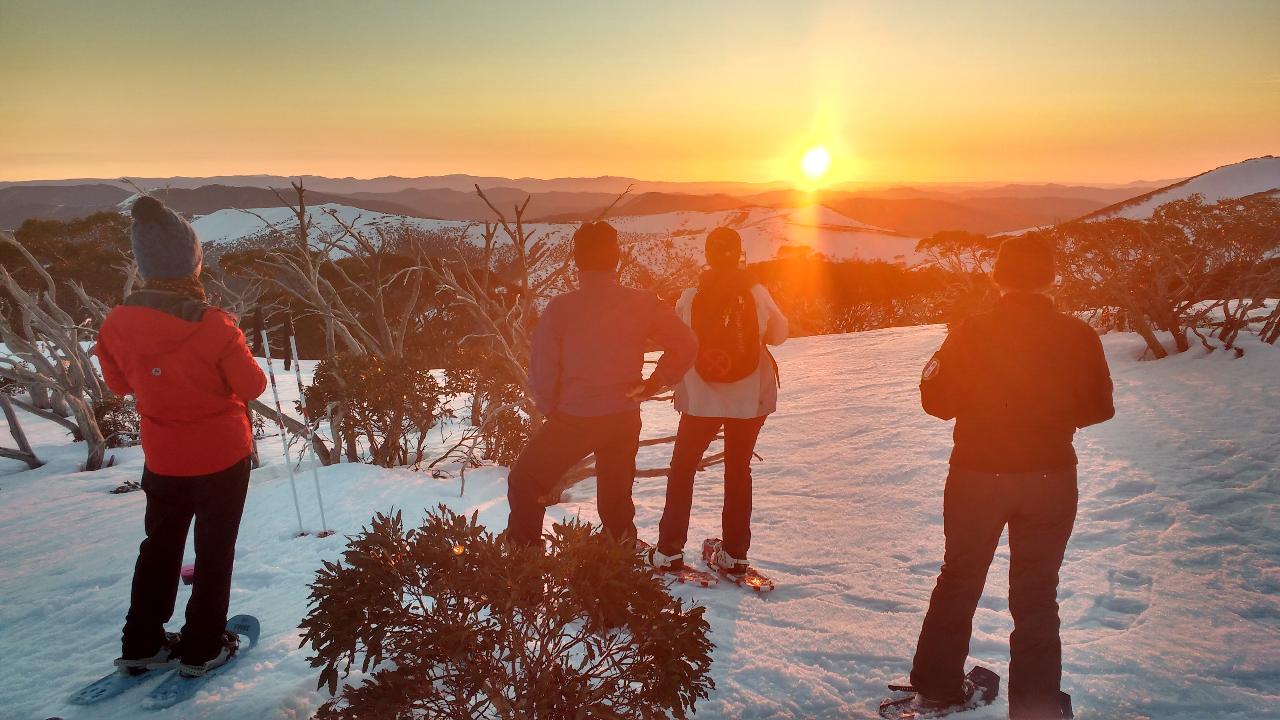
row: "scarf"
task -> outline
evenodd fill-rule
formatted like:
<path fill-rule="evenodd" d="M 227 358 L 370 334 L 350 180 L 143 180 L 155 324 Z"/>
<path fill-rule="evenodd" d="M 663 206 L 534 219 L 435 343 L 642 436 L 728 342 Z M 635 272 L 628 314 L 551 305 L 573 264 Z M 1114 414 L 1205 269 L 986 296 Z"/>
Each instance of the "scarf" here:
<path fill-rule="evenodd" d="M 206 292 L 198 276 L 192 276 L 175 279 L 157 279 L 144 281 L 144 289 L 169 292 L 194 298 L 202 302 L 207 302 Z"/>

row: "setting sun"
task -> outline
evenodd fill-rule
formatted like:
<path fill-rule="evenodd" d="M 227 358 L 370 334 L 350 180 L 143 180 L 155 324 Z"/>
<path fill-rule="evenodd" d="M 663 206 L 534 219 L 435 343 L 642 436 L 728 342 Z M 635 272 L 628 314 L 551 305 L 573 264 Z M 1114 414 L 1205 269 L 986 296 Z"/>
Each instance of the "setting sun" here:
<path fill-rule="evenodd" d="M 808 179 L 816 181 L 825 175 L 830 165 L 831 159 L 830 154 L 826 148 L 822 146 L 817 146 L 808 150 L 805 154 L 801 163 L 804 174 Z"/>

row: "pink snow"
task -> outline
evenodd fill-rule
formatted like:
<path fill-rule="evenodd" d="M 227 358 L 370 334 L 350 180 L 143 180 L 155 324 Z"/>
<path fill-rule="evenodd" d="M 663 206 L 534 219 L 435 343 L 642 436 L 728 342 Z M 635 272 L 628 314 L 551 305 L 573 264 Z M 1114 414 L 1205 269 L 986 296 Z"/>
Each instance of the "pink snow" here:
<path fill-rule="evenodd" d="M 1130 334 L 1104 337 L 1117 387 L 1117 418 L 1079 434 L 1081 509 L 1061 577 L 1065 685 L 1081 718 L 1280 718 L 1280 451 L 1277 348 L 1247 341 L 1243 359 L 1192 352 L 1159 362 L 1138 362 L 1143 342 Z M 783 385 L 779 412 L 764 426 L 755 477 L 753 562 L 779 582 L 766 598 L 733 587 L 672 589 L 707 607 L 715 645 L 715 692 L 697 708 L 699 718 L 872 718 L 886 682 L 905 675 L 942 552 L 941 499 L 951 425 L 928 417 L 917 406 L 918 371 L 945 333 L 935 326 L 793 340 L 777 351 Z M 84 453 L 55 426 L 24 415 L 46 467 L 33 471 L 0 459 L 0 653 L 11 665 L 0 681 L 0 705 L 6 718 L 124 719 L 140 717 L 138 702 L 149 686 L 89 709 L 66 705 L 69 693 L 110 669 L 127 603 L 144 503 L 141 493 L 110 495 L 108 489 L 141 473 L 139 450 L 114 451 L 118 466 L 96 473 L 74 472 Z M 507 517 L 504 468 L 469 471 L 462 497 L 458 478 L 348 464 L 320 470 L 332 538 L 293 538 L 295 515 L 276 437 L 261 446 L 266 466 L 254 473 L 238 548 L 231 610 L 258 615 L 265 627 L 261 646 L 189 703 L 146 716 L 159 719 L 306 718 L 324 701 L 295 626 L 306 611 L 307 584 L 321 561 L 339 556 L 345 534 L 356 533 L 375 511 L 401 508 L 410 520 L 441 501 L 498 530 Z M 1000 548 L 975 623 L 971 662 L 1008 672 L 1007 547 Z M 699 475 L 690 547 L 719 532 L 720 471 Z M 663 480 L 636 482 L 637 526 L 652 541 L 663 503 Z M 588 480 L 548 516 L 595 519 L 593 483 Z M 666 406 L 645 409 L 646 436 L 670 432 L 677 418 Z M 308 470 L 297 478 L 304 521 L 319 528 Z M 664 464 L 663 448 L 648 448 L 639 460 L 643 468 Z M 973 719 L 1005 717 L 1004 697 Z M 174 629 L 191 588 L 182 586 Z"/>

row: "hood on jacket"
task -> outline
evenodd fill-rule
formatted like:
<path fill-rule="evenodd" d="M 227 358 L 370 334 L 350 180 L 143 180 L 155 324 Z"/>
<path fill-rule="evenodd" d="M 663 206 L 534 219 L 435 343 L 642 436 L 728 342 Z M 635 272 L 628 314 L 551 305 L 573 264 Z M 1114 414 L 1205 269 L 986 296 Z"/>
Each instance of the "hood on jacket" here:
<path fill-rule="evenodd" d="M 112 344 L 123 347 L 127 345 L 144 354 L 158 354 L 172 351 L 186 342 L 201 329 L 204 316 L 209 307 L 195 299 L 174 293 L 142 290 L 131 294 L 124 303 L 113 310 L 103 325 L 102 332 Z"/>

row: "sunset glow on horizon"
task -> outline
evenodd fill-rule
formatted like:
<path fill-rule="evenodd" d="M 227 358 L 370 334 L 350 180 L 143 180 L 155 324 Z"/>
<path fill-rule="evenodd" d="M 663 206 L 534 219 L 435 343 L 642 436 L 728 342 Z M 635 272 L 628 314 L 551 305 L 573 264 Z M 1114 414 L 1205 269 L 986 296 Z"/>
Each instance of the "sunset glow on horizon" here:
<path fill-rule="evenodd" d="M 362 177 L 459 173 L 524 177 L 621 175 L 646 179 L 809 183 L 994 181 L 1123 182 L 1180 177 L 1280 149 L 1280 3 L 1239 0 L 1229 3 L 1161 2 L 1050 4 L 859 3 L 685 4 L 360 3 L 108 3 L 0 0 L 7 41 L 0 49 L 0 180 L 272 173 Z M 805 153 L 821 146 L 830 168 L 811 174 Z"/>

